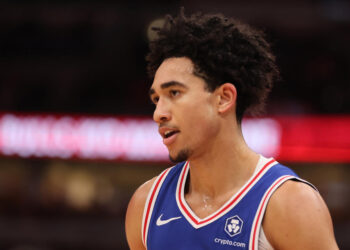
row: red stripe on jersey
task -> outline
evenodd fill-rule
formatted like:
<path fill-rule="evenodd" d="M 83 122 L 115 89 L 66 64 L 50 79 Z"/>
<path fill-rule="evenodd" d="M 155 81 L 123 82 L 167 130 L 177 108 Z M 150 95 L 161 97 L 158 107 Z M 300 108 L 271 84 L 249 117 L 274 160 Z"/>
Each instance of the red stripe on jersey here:
<path fill-rule="evenodd" d="M 259 223 L 258 223 L 262 214 L 263 209 L 264 211 L 265 204 L 267 201 L 267 197 L 269 197 L 271 192 L 275 189 L 275 187 L 288 178 L 292 177 L 294 176 L 284 176 L 275 182 L 269 189 L 267 193 L 266 193 L 261 206 L 258 213 L 258 216 L 255 223 L 254 228 L 252 243 L 252 250 L 256 249 L 255 248 L 255 243 L 257 228 Z"/>
<path fill-rule="evenodd" d="M 178 194 L 178 199 L 182 208 L 191 219 L 192 220 L 197 224 L 198 224 L 197 220 L 189 213 L 184 205 L 182 200 L 181 197 L 182 185 L 183 185 L 185 173 L 187 172 L 188 164 L 188 162 L 186 162 L 186 164 L 182 173 L 181 179 L 180 182 L 180 186 Z"/>
<path fill-rule="evenodd" d="M 144 223 L 143 234 L 143 239 L 146 246 L 146 233 L 148 226 L 148 219 L 152 205 L 155 194 L 156 193 L 160 183 L 164 177 L 166 173 L 170 170 L 170 168 L 163 172 L 159 179 L 158 179 L 156 184 L 152 192 L 147 208 L 147 210 Z"/>

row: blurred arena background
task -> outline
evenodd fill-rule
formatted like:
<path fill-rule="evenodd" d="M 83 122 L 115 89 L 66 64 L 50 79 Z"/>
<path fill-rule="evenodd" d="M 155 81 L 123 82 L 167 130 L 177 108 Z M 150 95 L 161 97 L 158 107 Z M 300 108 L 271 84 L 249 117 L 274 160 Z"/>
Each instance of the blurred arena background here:
<path fill-rule="evenodd" d="M 147 94 L 151 81 L 147 78 L 145 59 L 150 24 L 157 21 L 167 13 L 177 13 L 181 5 L 188 11 L 219 12 L 235 17 L 265 30 L 281 69 L 282 81 L 276 85 L 270 97 L 264 117 L 245 119 L 245 136 L 252 147 L 290 166 L 300 175 L 318 187 L 332 214 L 337 241 L 341 249 L 350 249 L 350 16 L 350 2 L 338 0 L 253 0 L 249 1 L 237 0 L 142 1 L 138 0 L 128 1 L 30 1 L 1 1 L 0 6 L 0 217 L 0 249 L 19 250 L 35 249 L 39 250 L 128 249 L 124 232 L 124 216 L 127 204 L 136 187 L 170 165 L 151 118 L 153 109 Z"/>

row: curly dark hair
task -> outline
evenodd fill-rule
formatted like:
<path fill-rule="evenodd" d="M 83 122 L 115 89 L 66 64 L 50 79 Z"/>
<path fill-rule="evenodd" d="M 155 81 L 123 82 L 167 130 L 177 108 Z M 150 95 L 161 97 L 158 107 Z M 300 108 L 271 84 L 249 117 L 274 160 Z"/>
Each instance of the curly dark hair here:
<path fill-rule="evenodd" d="M 246 112 L 255 115 L 262 111 L 265 103 L 265 100 L 273 85 L 273 83 L 280 75 L 275 63 L 275 57 L 271 52 L 270 45 L 266 42 L 264 33 L 253 28 L 234 19 L 225 17 L 221 14 L 208 14 L 196 13 L 186 17 L 182 8 L 179 14 L 176 18 L 167 14 L 163 27 L 159 28 L 153 27 L 157 37 L 149 43 L 150 51 L 146 58 L 148 65 L 148 73 L 153 78 L 157 69 L 165 59 L 173 57 L 186 57 L 192 60 L 194 67 L 194 74 L 204 79 L 207 84 L 207 90 L 212 92 L 222 84 L 228 82 L 233 84 L 237 90 L 237 96 L 236 113 L 238 122 L 241 122 L 243 116 Z"/>

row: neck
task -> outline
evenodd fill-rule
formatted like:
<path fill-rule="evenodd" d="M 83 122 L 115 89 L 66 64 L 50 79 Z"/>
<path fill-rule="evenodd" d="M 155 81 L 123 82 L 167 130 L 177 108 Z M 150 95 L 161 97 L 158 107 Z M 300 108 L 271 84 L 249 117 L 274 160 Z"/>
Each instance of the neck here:
<path fill-rule="evenodd" d="M 188 194 L 193 193 L 199 194 L 214 199 L 223 194 L 229 194 L 238 190 L 253 174 L 259 159 L 259 155 L 254 152 L 246 145 L 240 128 L 236 127 L 222 133 L 215 137 L 208 147 L 201 154 L 195 155 L 189 159 L 190 165 L 190 182 L 188 192 Z"/>

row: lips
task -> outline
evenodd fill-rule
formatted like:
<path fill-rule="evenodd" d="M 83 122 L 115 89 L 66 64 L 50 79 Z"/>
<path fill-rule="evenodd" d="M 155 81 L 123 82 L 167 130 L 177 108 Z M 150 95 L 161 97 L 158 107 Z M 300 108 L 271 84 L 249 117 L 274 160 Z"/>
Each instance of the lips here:
<path fill-rule="evenodd" d="M 174 142 L 180 132 L 178 129 L 171 127 L 167 127 L 163 126 L 159 128 L 159 132 L 160 134 L 163 138 L 163 143 L 167 146 L 168 146 Z"/>
<path fill-rule="evenodd" d="M 170 137 L 176 133 L 179 133 L 176 131 L 167 131 L 164 133 L 164 137 L 162 138 L 166 138 L 165 139 Z"/>

